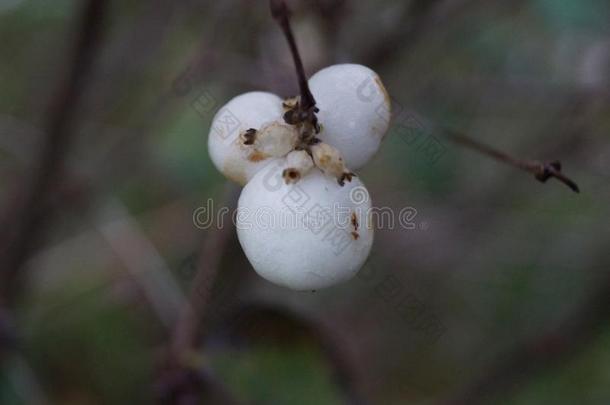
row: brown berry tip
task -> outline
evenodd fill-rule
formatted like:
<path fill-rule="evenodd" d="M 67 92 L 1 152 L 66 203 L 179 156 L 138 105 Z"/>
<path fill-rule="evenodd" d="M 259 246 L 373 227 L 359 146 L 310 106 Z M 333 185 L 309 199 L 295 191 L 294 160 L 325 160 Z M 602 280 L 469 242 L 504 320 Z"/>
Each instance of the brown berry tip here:
<path fill-rule="evenodd" d="M 298 170 L 297 170 L 293 168 L 288 168 L 283 171 L 282 176 L 283 177 L 286 184 L 293 184 L 297 182 L 301 177 L 301 175 Z"/>

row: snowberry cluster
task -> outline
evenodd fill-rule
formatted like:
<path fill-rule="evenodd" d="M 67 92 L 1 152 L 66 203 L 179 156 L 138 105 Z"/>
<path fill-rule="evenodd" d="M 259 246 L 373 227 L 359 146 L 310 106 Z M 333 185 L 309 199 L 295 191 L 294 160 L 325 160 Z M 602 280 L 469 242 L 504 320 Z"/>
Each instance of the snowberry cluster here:
<path fill-rule="evenodd" d="M 370 200 L 365 187 L 353 172 L 365 165 L 376 152 L 389 126 L 390 116 L 390 99 L 377 74 L 367 67 L 353 64 L 340 64 L 323 69 L 310 78 L 308 84 L 316 104 L 307 106 L 300 96 L 284 100 L 273 94 L 264 92 L 251 92 L 235 97 L 219 110 L 213 120 L 208 142 L 209 153 L 214 164 L 226 177 L 244 186 L 238 204 L 237 227 L 240 243 L 253 267 L 261 276 L 274 283 L 298 290 L 309 290 L 327 287 L 350 278 L 359 270 L 368 256 L 373 240 L 373 227 L 370 216 Z M 261 213 L 273 216 L 264 219 Z M 298 219 L 290 224 L 289 217 Z"/>

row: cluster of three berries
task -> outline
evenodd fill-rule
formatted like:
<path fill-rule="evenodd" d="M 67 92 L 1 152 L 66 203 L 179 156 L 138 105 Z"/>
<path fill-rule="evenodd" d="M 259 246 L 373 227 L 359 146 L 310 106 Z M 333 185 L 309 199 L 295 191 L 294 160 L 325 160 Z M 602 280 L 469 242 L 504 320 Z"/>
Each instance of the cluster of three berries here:
<path fill-rule="evenodd" d="M 373 240 L 373 225 L 371 219 L 371 202 L 364 184 L 352 173 L 366 164 L 377 151 L 388 129 L 391 115 L 390 99 L 378 75 L 364 65 L 342 64 L 325 68 L 310 78 L 309 87 L 316 102 L 314 119 L 293 122 L 287 118 L 291 111 L 298 111 L 300 98 L 284 100 L 273 94 L 264 92 L 251 92 L 235 97 L 219 110 L 213 120 L 208 140 L 208 149 L 214 165 L 228 178 L 244 186 L 238 202 L 237 229 L 240 244 L 257 273 L 271 282 L 296 290 L 313 290 L 327 287 L 351 278 L 362 266 L 369 254 Z"/>

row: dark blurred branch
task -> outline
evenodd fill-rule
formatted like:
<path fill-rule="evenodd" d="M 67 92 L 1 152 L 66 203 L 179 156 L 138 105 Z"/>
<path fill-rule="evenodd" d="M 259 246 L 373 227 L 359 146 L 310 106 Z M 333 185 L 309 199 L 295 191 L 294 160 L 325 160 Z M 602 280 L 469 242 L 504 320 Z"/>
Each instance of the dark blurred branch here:
<path fill-rule="evenodd" d="M 14 325 L 7 311 L 0 307 L 0 348 L 7 347 L 11 348 L 14 347 L 16 338 Z"/>
<path fill-rule="evenodd" d="M 366 396 L 361 389 L 363 385 L 358 379 L 355 372 L 357 368 L 344 343 L 344 339 L 337 334 L 329 327 L 320 322 L 294 310 L 284 307 L 279 307 L 273 303 L 259 302 L 245 302 L 235 309 L 233 315 L 229 316 L 227 322 L 224 326 L 232 336 L 259 341 L 266 339 L 271 339 L 271 343 L 278 341 L 286 343 L 288 338 L 283 335 L 273 340 L 274 329 L 278 334 L 286 333 L 299 339 L 308 338 L 318 346 L 332 368 L 334 381 L 344 394 L 345 398 L 345 403 L 355 405 L 368 403 Z"/>
<path fill-rule="evenodd" d="M 33 174 L 22 202 L 18 204 L 19 212 L 8 212 L 5 218 L 4 229 L 12 229 L 12 234 L 0 253 L 0 267 L 1 271 L 0 298 L 5 305 L 10 303 L 16 296 L 19 291 L 22 278 L 21 270 L 33 247 L 39 239 L 43 222 L 49 219 L 48 201 L 52 194 L 52 190 L 61 180 L 64 160 L 67 154 L 74 131 L 75 113 L 87 85 L 93 64 L 101 44 L 102 28 L 107 2 L 103 0 L 89 0 L 82 11 L 76 36 L 76 42 L 68 62 L 69 70 L 55 97 L 50 102 L 44 126 L 46 135 L 42 147 L 38 165 Z"/>
<path fill-rule="evenodd" d="M 385 35 L 371 47 L 365 51 L 361 58 L 366 65 L 376 66 L 382 63 L 387 64 L 400 53 L 408 53 L 409 48 L 413 47 L 422 36 L 429 30 L 436 29 L 439 22 L 444 21 L 454 14 L 457 10 L 463 6 L 469 0 L 415 0 L 410 3 L 401 19 L 403 22 L 393 30 Z"/>
<path fill-rule="evenodd" d="M 188 304 L 183 307 L 172 337 L 172 346 L 174 353 L 180 355 L 187 353 L 197 345 L 198 330 L 205 312 L 206 306 L 209 301 L 214 281 L 218 272 L 222 256 L 233 232 L 233 223 L 229 221 L 218 228 L 211 230 L 204 242 L 199 253 L 197 264 L 197 270 L 192 285 Z M 231 183 L 227 183 L 223 200 L 230 208 L 235 206 L 239 191 L 238 187 Z"/>
<path fill-rule="evenodd" d="M 180 309 L 185 305 L 186 298 L 173 276 L 169 267 L 158 250 L 137 221 L 119 200 L 109 202 L 106 213 L 96 226 L 110 248 L 123 265 L 132 280 L 162 324 L 170 331 L 176 323 Z"/>
<path fill-rule="evenodd" d="M 168 358 L 161 375 L 159 385 L 162 389 L 160 395 L 163 402 L 178 404 L 199 403 L 195 399 L 201 396 L 203 391 L 207 393 L 213 388 L 217 394 L 225 393 L 223 403 L 235 403 L 226 390 L 220 389 L 218 383 L 212 383 L 201 370 L 200 364 L 193 360 L 197 358 L 196 353 L 200 346 L 201 326 L 205 316 L 207 307 L 224 252 L 233 232 L 233 223 L 229 220 L 227 223 L 217 224 L 219 228 L 211 230 L 204 242 L 198 256 L 197 269 L 191 289 L 188 302 L 182 308 L 172 335 L 168 354 Z M 223 202 L 231 208 L 235 206 L 239 190 L 234 184 L 227 183 Z"/>
<path fill-rule="evenodd" d="M 492 4 L 497 5 L 502 4 L 506 7 L 515 8 L 521 7 L 525 0 L 515 0 L 503 3 L 480 0 L 414 0 L 409 3 L 400 19 L 401 23 L 393 29 L 384 31 L 379 29 L 380 37 L 378 41 L 374 41 L 371 46 L 364 50 L 359 56 L 363 63 L 376 68 L 382 65 L 389 65 L 400 56 L 417 56 L 411 51 L 424 37 L 427 41 L 432 36 L 447 33 L 447 29 L 451 23 L 467 15 L 470 11 L 483 8 Z"/>
<path fill-rule="evenodd" d="M 343 21 L 349 11 L 348 0 L 314 0 L 311 2 L 314 10 L 319 18 L 321 23 L 321 27 L 324 32 L 326 42 L 330 52 L 328 56 L 331 62 L 335 63 L 341 60 L 344 52 L 339 46 L 339 35 L 343 26 Z"/>
<path fill-rule="evenodd" d="M 560 161 L 544 162 L 533 160 L 527 160 L 516 158 L 489 146 L 479 142 L 461 133 L 451 130 L 444 130 L 443 135 L 453 142 L 459 145 L 475 151 L 498 161 L 512 166 L 532 174 L 539 181 L 544 183 L 551 178 L 555 178 L 577 193 L 579 192 L 579 188 L 577 184 L 561 172 L 562 167 Z"/>
<path fill-rule="evenodd" d="M 168 368 L 163 374 L 156 387 L 158 402 L 162 404 L 177 404 L 184 405 L 211 404 L 234 405 L 239 403 L 225 386 L 202 366 L 200 367 L 178 367 Z"/>
<path fill-rule="evenodd" d="M 375 64 L 382 61 L 386 63 L 390 56 L 395 54 L 398 49 L 403 53 L 407 50 L 437 22 L 452 16 L 461 11 L 473 6 L 478 1 L 470 0 L 413 0 L 406 9 L 405 17 L 410 23 L 404 24 L 405 28 L 399 29 L 387 36 L 363 57 L 368 63 Z M 575 182 L 561 172 L 562 166 L 559 161 L 543 162 L 535 160 L 527 160 L 516 158 L 455 131 L 441 130 L 442 135 L 458 145 L 465 147 L 512 166 L 530 173 L 539 181 L 544 183 L 551 178 L 557 179 L 575 192 L 579 193 L 579 187 Z"/>

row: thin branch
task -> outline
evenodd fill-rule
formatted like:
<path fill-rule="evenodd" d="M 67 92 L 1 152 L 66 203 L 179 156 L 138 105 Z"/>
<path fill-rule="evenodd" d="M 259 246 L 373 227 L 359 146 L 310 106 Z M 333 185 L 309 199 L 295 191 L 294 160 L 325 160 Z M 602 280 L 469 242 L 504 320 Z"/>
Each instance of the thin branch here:
<path fill-rule="evenodd" d="M 297 73 L 298 82 L 301 94 L 301 102 L 303 109 L 307 110 L 316 106 L 316 102 L 309 88 L 301 57 L 294 37 L 290 22 L 290 11 L 284 0 L 270 0 L 270 7 L 272 16 L 277 22 L 284 34 L 289 45 Z"/>
<path fill-rule="evenodd" d="M 298 103 L 284 114 L 284 119 L 287 123 L 292 125 L 305 124 L 307 129 L 302 136 L 305 140 L 311 138 L 313 132 L 320 133 L 320 127 L 316 115 L 319 110 L 316 106 L 316 102 L 314 97 L 310 90 L 300 54 L 294 37 L 290 22 L 290 11 L 284 0 L 270 0 L 270 4 L 271 14 L 281 28 L 287 40 L 294 62 L 301 94 Z"/>
<path fill-rule="evenodd" d="M 211 290 L 217 274 L 222 256 L 233 232 L 233 223 L 229 221 L 223 224 L 217 224 L 220 228 L 212 230 L 204 242 L 199 253 L 197 265 L 197 271 L 194 278 L 189 298 L 189 303 L 183 307 L 174 331 L 172 342 L 173 353 L 180 356 L 190 351 L 197 345 L 198 331 L 211 294 Z M 235 185 L 227 183 L 223 200 L 228 205 L 234 206 L 239 191 Z"/>
<path fill-rule="evenodd" d="M 461 133 L 451 130 L 444 130 L 443 135 L 454 143 L 478 152 L 498 161 L 512 166 L 532 174 L 538 181 L 544 183 L 551 178 L 554 178 L 561 182 L 577 193 L 580 191 L 578 185 L 572 180 L 561 172 L 562 166 L 559 161 L 544 162 L 536 160 L 527 160 L 516 158 L 471 138 Z"/>
<path fill-rule="evenodd" d="M 146 235 L 136 220 L 130 214 L 125 206 L 119 200 L 114 200 L 109 205 L 103 218 L 97 225 L 99 231 L 115 254 L 120 260 L 141 291 L 163 325 L 169 330 L 175 325 L 179 311 L 186 303 L 186 298 L 162 256 Z"/>
<path fill-rule="evenodd" d="M 6 305 L 13 300 L 20 289 L 21 277 L 20 272 L 32 249 L 40 235 L 43 220 L 47 220 L 50 214 L 45 208 L 53 188 L 59 183 L 62 176 L 63 162 L 68 151 L 74 132 L 75 113 L 84 92 L 97 54 L 101 44 L 103 22 L 106 10 L 106 0 L 89 0 L 83 9 L 80 17 L 77 38 L 69 63 L 70 69 L 57 94 L 50 102 L 47 114 L 45 128 L 46 137 L 42 148 L 38 167 L 34 173 L 19 212 L 7 214 L 5 229 L 13 229 L 14 233 L 0 254 L 1 282 L 0 298 Z"/>
<path fill-rule="evenodd" d="M 163 387 L 161 395 L 168 402 L 181 404 L 190 403 L 191 399 L 205 389 L 213 388 L 220 394 L 224 393 L 225 403 L 232 403 L 237 402 L 230 398 L 228 391 L 218 389 L 219 383 L 210 383 L 209 378 L 202 374 L 193 360 L 197 358 L 195 353 L 199 347 L 200 328 L 204 319 L 215 279 L 219 269 L 221 259 L 232 234 L 233 228 L 232 221 L 218 225 L 218 229 L 213 229 L 205 240 L 199 253 L 197 268 L 188 301 L 181 310 L 171 338 L 166 367 L 161 376 L 159 385 Z M 228 205 L 235 206 L 239 190 L 235 185 L 227 183 L 223 200 Z"/>

